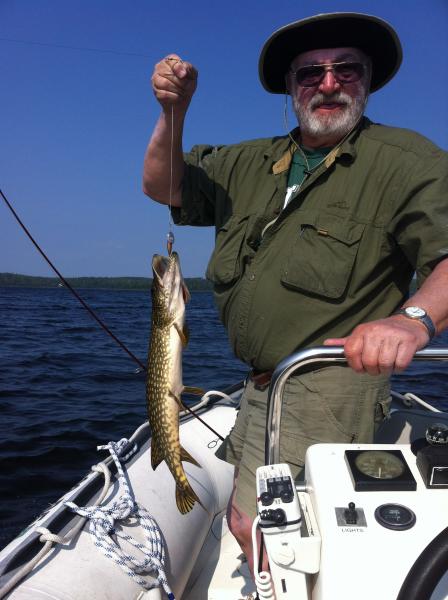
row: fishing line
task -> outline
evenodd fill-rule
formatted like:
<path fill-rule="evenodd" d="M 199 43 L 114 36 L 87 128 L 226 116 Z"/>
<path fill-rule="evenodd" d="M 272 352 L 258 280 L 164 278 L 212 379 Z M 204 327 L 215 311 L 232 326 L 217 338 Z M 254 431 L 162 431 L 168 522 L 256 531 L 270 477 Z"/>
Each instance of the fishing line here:
<path fill-rule="evenodd" d="M 47 256 L 33 237 L 12 206 L 0 188 L 0 194 L 2 198 L 20 226 L 31 241 L 38 251 L 63 283 L 108 335 L 135 361 L 143 371 L 147 371 L 147 367 L 143 364 L 107 326 L 88 305 L 64 277 Z M 185 405 L 181 406 L 196 418 L 215 435 L 216 435 L 222 440 L 224 439 L 210 426 L 198 416 L 195 412 Z"/>
<path fill-rule="evenodd" d="M 133 52 L 115 50 L 107 49 L 84 47 L 42 42 L 27 40 L 9 38 L 5 38 L 1 37 L 0 41 L 4 42 L 8 42 L 17 43 L 28 45 L 35 45 L 39 46 L 56 48 L 74 50 L 90 52 L 114 54 L 117 55 L 139 57 L 147 58 L 151 58 L 152 55 Z"/>
<path fill-rule="evenodd" d="M 171 255 L 173 245 L 175 240 L 173 231 L 172 230 L 174 225 L 172 217 L 172 202 L 173 180 L 173 163 L 174 141 L 174 106 L 172 103 L 171 108 L 171 117 L 170 146 L 170 170 L 169 193 L 169 204 L 168 208 L 169 212 L 168 221 L 167 246 L 167 250 L 169 255 Z M 170 61 L 179 62 L 179 59 L 172 57 L 168 57 L 164 60 L 169 63 Z"/>
<path fill-rule="evenodd" d="M 172 199 L 173 177 L 173 158 L 174 136 L 174 108 L 172 104 L 171 109 L 171 129 L 170 152 L 170 176 L 169 199 L 169 208 L 168 206 L 169 213 L 168 222 L 167 245 L 167 250 L 169 255 L 173 254 L 172 253 L 172 249 L 175 239 L 174 234 L 172 230 L 174 225 L 172 217 Z"/>

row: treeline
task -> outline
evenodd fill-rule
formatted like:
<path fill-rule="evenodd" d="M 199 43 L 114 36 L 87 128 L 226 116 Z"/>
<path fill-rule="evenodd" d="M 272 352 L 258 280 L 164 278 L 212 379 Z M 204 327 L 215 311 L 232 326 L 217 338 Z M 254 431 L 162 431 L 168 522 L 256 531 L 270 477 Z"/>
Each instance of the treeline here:
<path fill-rule="evenodd" d="M 77 289 L 84 288 L 134 290 L 149 290 L 152 283 L 152 279 L 143 277 L 77 277 L 75 278 L 66 278 L 66 280 L 72 287 Z M 57 288 L 63 285 L 62 281 L 56 277 L 41 277 L 10 273 L 0 273 L 0 287 L 18 287 L 41 288 Z M 186 283 L 190 291 L 208 291 L 212 290 L 212 284 L 204 278 L 186 278 Z"/>

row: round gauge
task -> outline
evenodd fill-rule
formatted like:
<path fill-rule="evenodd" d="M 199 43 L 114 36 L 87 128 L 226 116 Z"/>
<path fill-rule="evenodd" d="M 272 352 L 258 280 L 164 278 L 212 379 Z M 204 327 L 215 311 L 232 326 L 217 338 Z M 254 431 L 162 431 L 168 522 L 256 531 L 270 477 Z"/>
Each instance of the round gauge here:
<path fill-rule="evenodd" d="M 404 473 L 405 467 L 402 461 L 399 457 L 386 451 L 376 450 L 362 452 L 355 458 L 355 464 L 358 470 L 363 474 L 376 479 L 393 479 L 400 476 Z"/>
<path fill-rule="evenodd" d="M 394 530 L 405 530 L 410 528 L 416 523 L 416 517 L 412 510 L 404 506 L 397 504 L 385 504 L 378 507 L 375 511 L 375 519 L 384 527 Z"/>

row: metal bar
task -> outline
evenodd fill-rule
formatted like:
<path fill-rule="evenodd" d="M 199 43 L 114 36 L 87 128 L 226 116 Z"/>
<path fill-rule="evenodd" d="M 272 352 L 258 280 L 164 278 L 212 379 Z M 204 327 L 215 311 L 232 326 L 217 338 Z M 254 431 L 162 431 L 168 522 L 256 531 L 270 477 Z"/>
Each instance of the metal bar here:
<path fill-rule="evenodd" d="M 280 434 L 282 403 L 284 388 L 287 380 L 293 373 L 298 375 L 304 372 L 325 366 L 340 364 L 347 367 L 347 361 L 344 355 L 344 348 L 339 346 L 323 346 L 296 352 L 284 359 L 276 368 L 272 377 L 268 392 L 267 421 L 265 443 L 265 464 L 275 464 L 280 462 Z M 413 360 L 422 361 L 448 360 L 448 347 L 442 347 L 438 348 L 432 347 L 417 351 Z"/>

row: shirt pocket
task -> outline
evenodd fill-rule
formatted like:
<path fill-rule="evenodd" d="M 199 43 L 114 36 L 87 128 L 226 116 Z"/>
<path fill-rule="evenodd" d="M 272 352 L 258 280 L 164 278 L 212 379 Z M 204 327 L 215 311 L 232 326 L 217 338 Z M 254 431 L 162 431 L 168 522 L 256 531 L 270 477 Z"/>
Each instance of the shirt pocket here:
<path fill-rule="evenodd" d="M 323 219 L 319 216 L 315 219 L 309 218 L 300 224 L 295 238 L 292 243 L 290 252 L 281 272 L 281 281 L 286 287 L 334 299 L 340 298 L 346 290 L 359 248 L 365 225 L 348 220 L 341 222 L 335 220 Z"/>
<path fill-rule="evenodd" d="M 252 215 L 243 216 L 234 214 L 218 229 L 214 250 L 209 261 L 206 272 L 206 278 L 217 284 L 228 284 L 237 280 L 243 271 L 245 257 L 250 249 L 246 247 L 245 241 L 248 228 Z"/>

